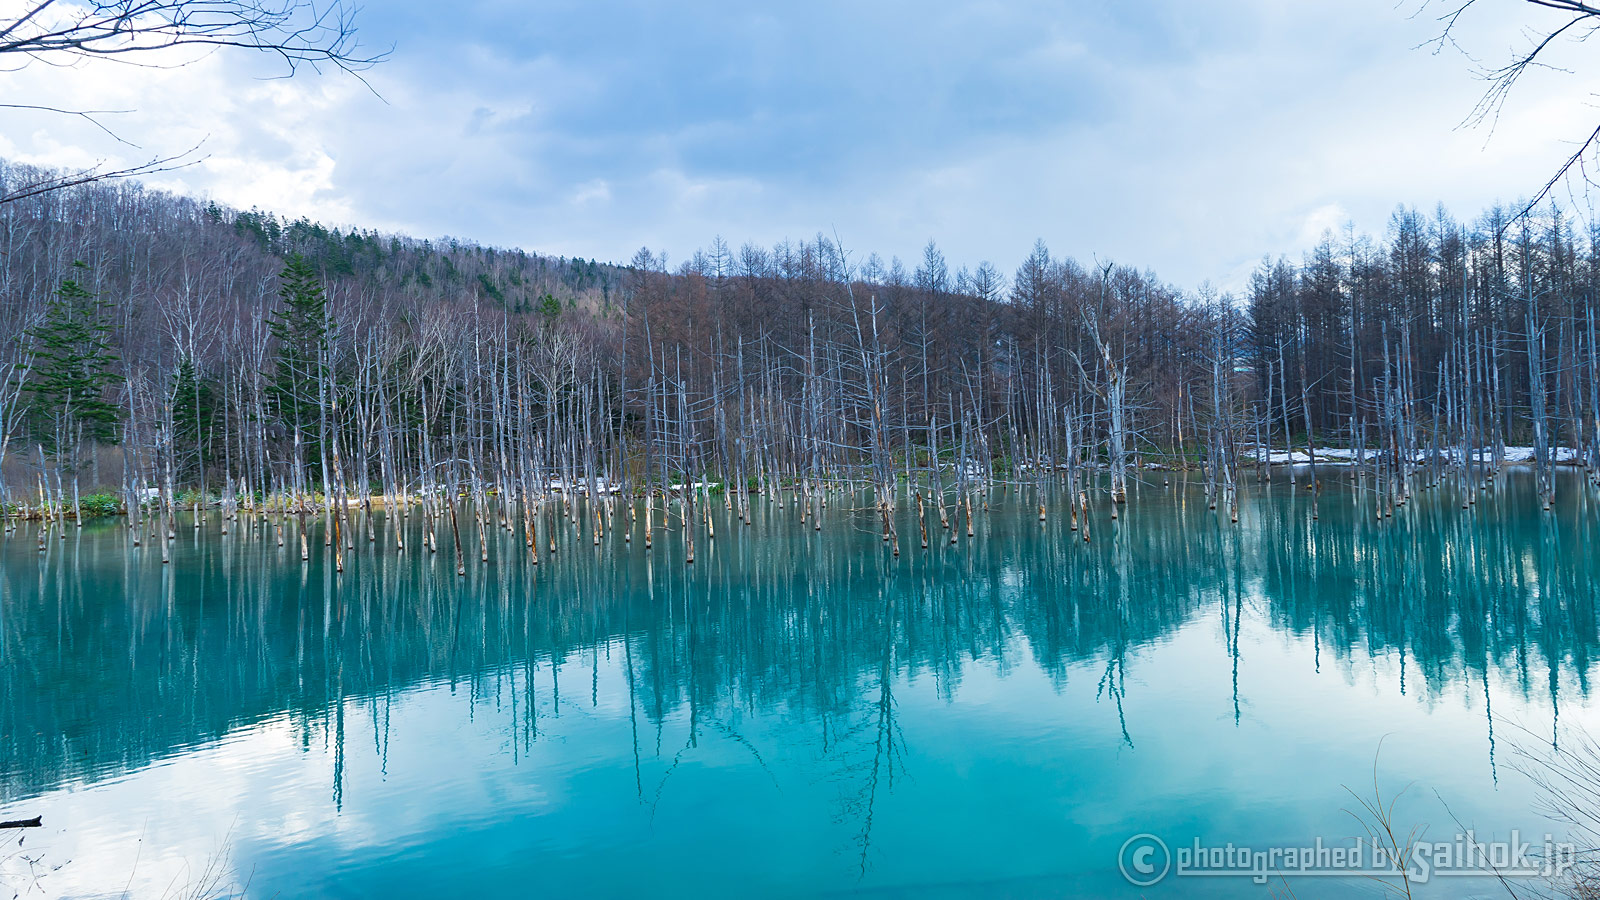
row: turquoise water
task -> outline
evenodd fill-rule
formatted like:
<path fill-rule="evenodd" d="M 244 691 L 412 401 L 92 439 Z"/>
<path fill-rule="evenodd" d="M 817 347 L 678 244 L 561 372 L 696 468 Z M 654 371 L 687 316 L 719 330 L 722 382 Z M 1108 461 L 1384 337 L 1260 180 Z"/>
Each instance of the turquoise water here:
<path fill-rule="evenodd" d="M 919 550 L 910 513 L 901 520 L 902 556 L 888 554 L 870 510 L 826 509 L 821 532 L 763 501 L 749 527 L 718 514 L 715 540 L 701 535 L 690 567 L 678 532 L 658 532 L 651 551 L 611 530 L 600 548 L 566 526 L 559 551 L 534 567 L 518 537 L 493 531 L 485 566 L 469 528 L 467 576 L 458 578 L 446 524 L 437 555 L 424 551 L 415 515 L 403 556 L 381 520 L 337 573 L 319 538 L 303 565 L 292 529 L 286 546 L 252 530 L 179 527 L 170 566 L 110 522 L 71 530 L 40 552 L 28 526 L 0 544 L 0 819 L 42 815 L 46 826 L 0 848 L 0 881 L 31 896 L 187 896 L 209 887 L 253 897 L 664 896 L 1267 896 L 1284 885 L 1176 876 L 1136 889 L 1118 869 L 1125 841 L 1144 832 L 1176 846 L 1333 844 L 1361 833 L 1351 794 L 1399 793 L 1396 820 L 1447 841 L 1466 823 L 1483 835 L 1560 833 L 1518 760 L 1600 728 L 1588 677 L 1600 640 L 1595 604 L 1597 509 L 1576 476 L 1563 476 L 1557 509 L 1540 513 L 1525 473 L 1513 473 L 1469 511 L 1452 488 L 1424 495 L 1380 525 L 1361 486 L 1330 483 L 1312 522 L 1308 495 L 1282 483 L 1246 494 L 1238 525 L 1207 509 L 1198 486 L 1141 484 L 1117 521 L 1098 507 L 1086 545 L 1059 511 L 1039 524 L 1032 491 L 996 493 L 972 537 Z M 1356 876 L 1294 880 L 1294 897 L 1382 896 L 1379 884 Z M 1505 896 L 1484 880 L 1433 877 L 1420 896 Z"/>

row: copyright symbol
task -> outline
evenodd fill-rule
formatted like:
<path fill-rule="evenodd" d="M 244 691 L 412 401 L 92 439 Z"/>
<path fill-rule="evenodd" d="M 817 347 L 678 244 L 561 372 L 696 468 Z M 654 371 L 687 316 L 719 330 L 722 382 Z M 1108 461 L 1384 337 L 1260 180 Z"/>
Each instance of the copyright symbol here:
<path fill-rule="evenodd" d="M 1138 887 L 1152 886 L 1163 879 L 1170 869 L 1171 859 L 1170 851 L 1162 839 L 1152 834 L 1144 833 L 1129 838 L 1122 846 L 1118 855 L 1118 864 L 1122 874 L 1129 883 Z"/>

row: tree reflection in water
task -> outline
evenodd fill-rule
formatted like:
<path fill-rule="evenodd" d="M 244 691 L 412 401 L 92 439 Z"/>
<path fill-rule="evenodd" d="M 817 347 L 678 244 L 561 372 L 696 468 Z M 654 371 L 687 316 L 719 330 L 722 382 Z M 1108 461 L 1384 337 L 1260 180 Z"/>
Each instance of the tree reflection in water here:
<path fill-rule="evenodd" d="M 1238 525 L 1208 508 L 1198 487 L 1139 484 L 1120 518 L 1094 520 L 1094 542 L 1081 542 L 1063 517 L 1037 523 L 1031 489 L 997 492 L 973 537 L 892 556 L 881 542 L 870 504 L 857 513 L 830 512 L 827 530 L 816 532 L 774 506 L 758 504 L 751 528 L 726 520 L 690 567 L 677 540 L 625 544 L 614 527 L 599 549 L 574 540 L 534 565 L 514 533 L 489 534 L 490 560 L 458 576 L 450 548 L 425 552 L 418 518 L 377 521 L 377 540 L 359 545 L 341 574 L 317 552 L 306 565 L 266 529 L 180 530 L 171 566 L 147 549 L 131 551 L 120 528 L 82 528 L 40 553 L 25 531 L 6 542 L 0 579 L 0 800 L 10 804 L 63 785 L 118 776 L 274 716 L 288 715 L 303 746 L 327 739 L 335 753 L 331 803 L 343 805 L 346 715 L 371 717 L 375 754 L 387 772 L 390 705 L 416 685 L 443 685 L 506 718 L 513 757 L 527 753 L 554 719 L 605 703 L 627 704 L 635 794 L 652 812 L 672 801 L 674 776 L 709 737 L 735 744 L 778 786 L 772 753 L 742 731 L 747 716 L 778 716 L 813 743 L 838 794 L 837 817 L 855 824 L 857 867 L 869 868 L 876 809 L 906 774 L 907 740 L 897 720 L 896 692 L 911 679 L 931 678 L 941 698 L 953 698 L 974 661 L 1004 674 L 1025 657 L 1063 686 L 1070 669 L 1090 664 L 1100 672 L 1096 697 L 1115 707 L 1124 746 L 1163 723 L 1127 720 L 1127 660 L 1195 621 L 1214 616 L 1231 660 L 1235 727 L 1250 704 L 1240 693 L 1241 619 L 1258 616 L 1278 632 L 1310 638 L 1317 668 L 1360 652 L 1397 660 L 1399 691 L 1482 693 L 1490 766 L 1495 762 L 1491 681 L 1549 704 L 1549 740 L 1556 742 L 1564 681 L 1585 697 L 1597 642 L 1595 508 L 1583 489 L 1563 490 L 1555 512 L 1540 513 L 1527 476 L 1515 474 L 1468 511 L 1454 498 L 1424 493 L 1386 522 L 1373 521 L 1359 485 L 1330 485 L 1314 521 L 1306 493 L 1281 484 L 1245 503 Z M 587 697 L 576 701 L 561 675 L 577 661 L 590 670 Z M 602 660 L 625 674 L 626 696 L 611 698 L 599 678 Z M 663 747 L 668 721 L 684 716 L 685 740 Z M 902 534 L 916 531 L 912 504 L 903 504 Z M 671 760 L 657 778 L 643 764 L 649 757 Z M 397 554 L 392 528 L 415 531 Z"/>

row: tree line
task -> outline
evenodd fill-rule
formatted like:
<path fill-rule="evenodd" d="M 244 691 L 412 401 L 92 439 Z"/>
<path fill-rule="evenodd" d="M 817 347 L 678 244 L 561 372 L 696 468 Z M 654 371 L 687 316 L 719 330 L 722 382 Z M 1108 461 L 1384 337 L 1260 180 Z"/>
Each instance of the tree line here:
<path fill-rule="evenodd" d="M 1261 264 L 1249 284 L 1250 355 L 1259 397 L 1275 395 L 1286 432 L 1296 420 L 1357 447 L 1395 442 L 1489 472 L 1505 460 L 1507 445 L 1530 445 L 1547 504 L 1554 487 L 1550 472 L 1560 445 L 1570 449 L 1562 458 L 1596 468 L 1600 418 L 1600 365 L 1597 361 L 1596 307 L 1600 289 L 1600 223 L 1581 228 L 1557 206 L 1538 216 L 1518 216 L 1495 206 L 1469 225 L 1458 222 L 1441 206 L 1429 217 L 1409 208 L 1396 211 L 1381 242 L 1347 229 L 1341 236 L 1327 235 L 1296 265 L 1285 259 Z"/>
<path fill-rule="evenodd" d="M 89 487 L 108 487 L 135 506 L 149 497 L 299 505 L 472 493 L 487 514 L 514 519 L 516 498 L 620 490 L 678 496 L 686 517 L 713 479 L 735 487 L 722 502 L 746 504 L 751 493 L 793 491 L 797 506 L 840 484 L 876 487 L 888 538 L 893 494 L 903 484 L 949 528 L 948 494 L 1001 479 L 1066 485 L 1068 497 L 1124 499 L 1128 479 L 1150 464 L 1201 466 L 1217 500 L 1235 498 L 1242 471 L 1292 449 L 1315 466 L 1326 445 L 1353 448 L 1398 503 L 1417 480 L 1485 474 L 1518 442 L 1533 444 L 1544 484 L 1563 444 L 1592 464 L 1600 444 L 1594 288 L 1600 284 L 1600 231 L 1581 234 L 1560 210 L 1520 220 L 1494 209 L 1469 226 L 1400 209 L 1384 239 L 1331 233 L 1299 263 L 1265 260 L 1241 297 L 1179 289 L 1131 265 L 1078 263 L 1038 243 L 1009 275 L 990 263 L 958 268 L 931 242 L 911 264 L 855 251 L 833 236 L 735 249 L 720 239 L 678 264 L 644 248 L 625 265 L 326 227 L 116 183 L 92 183 L 0 205 L 0 501 L 75 509 Z M 0 182 L 35 183 L 51 173 L 5 164 Z"/>

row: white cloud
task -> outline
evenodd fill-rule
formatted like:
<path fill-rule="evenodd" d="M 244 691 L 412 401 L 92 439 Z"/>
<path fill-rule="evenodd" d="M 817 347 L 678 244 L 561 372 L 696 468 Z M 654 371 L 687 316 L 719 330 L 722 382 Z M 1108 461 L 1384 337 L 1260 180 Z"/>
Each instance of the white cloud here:
<path fill-rule="evenodd" d="M 612 196 L 609 184 L 603 179 L 594 179 L 578 186 L 574 192 L 571 201 L 572 206 L 580 209 L 586 207 L 605 204 L 609 202 Z"/>

